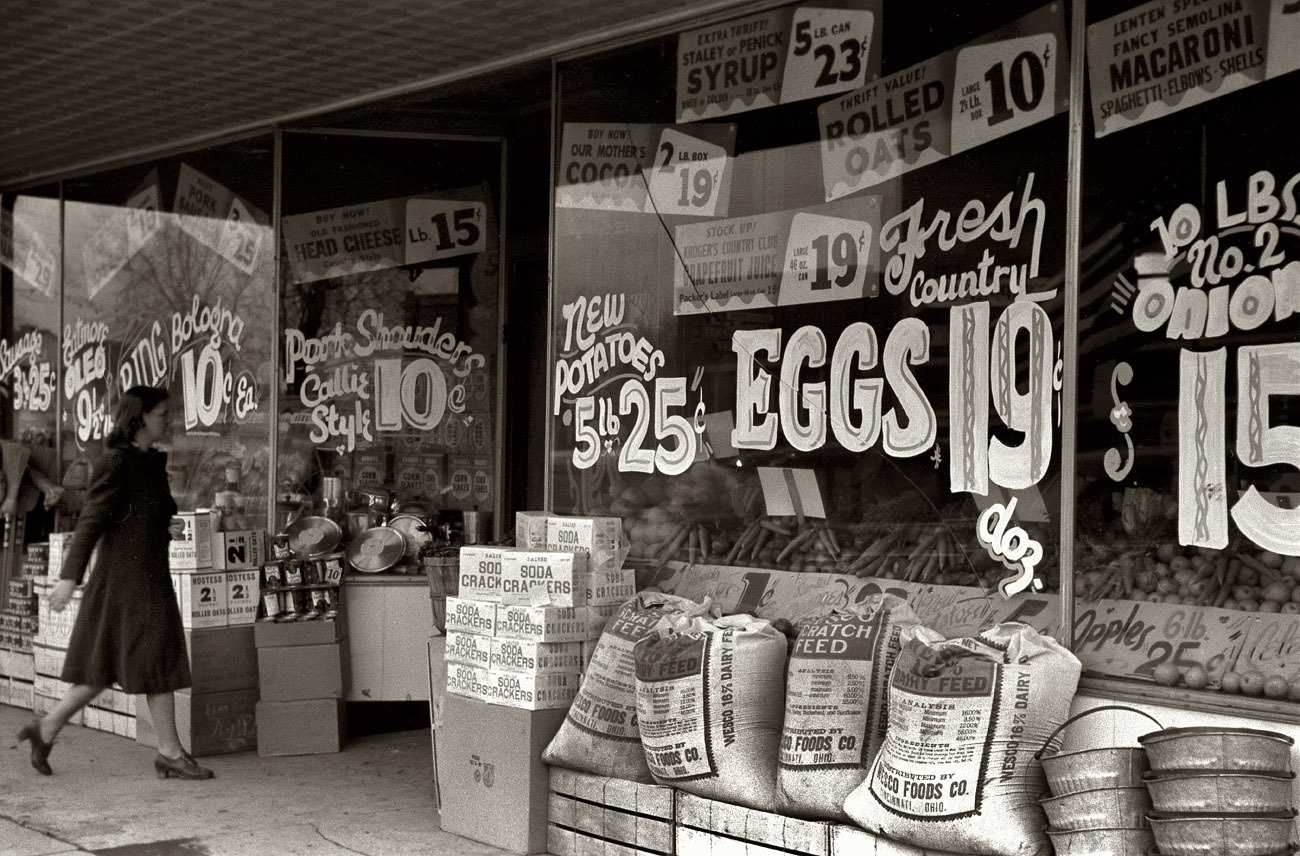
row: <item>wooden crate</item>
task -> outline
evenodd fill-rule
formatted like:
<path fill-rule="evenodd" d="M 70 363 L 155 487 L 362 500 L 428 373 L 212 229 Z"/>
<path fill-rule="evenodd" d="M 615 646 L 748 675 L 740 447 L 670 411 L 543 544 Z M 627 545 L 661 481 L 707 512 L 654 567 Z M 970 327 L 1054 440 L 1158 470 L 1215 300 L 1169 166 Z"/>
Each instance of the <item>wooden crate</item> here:
<path fill-rule="evenodd" d="M 675 802 L 673 789 L 552 767 L 550 773 L 548 852 L 557 856 L 672 856 L 675 852 L 674 821 Z"/>
<path fill-rule="evenodd" d="M 868 832 L 855 826 L 843 824 L 834 824 L 831 829 L 831 856 L 955 856 L 951 852 L 926 849 L 900 842 Z"/>
<path fill-rule="evenodd" d="M 34 681 L 12 676 L 0 676 L 0 703 L 25 710 L 32 710 L 34 702 Z"/>
<path fill-rule="evenodd" d="M 6 648 L 0 648 L 0 676 L 16 678 L 29 682 L 34 681 L 34 654 L 30 651 L 19 651 Z"/>
<path fill-rule="evenodd" d="M 831 823 L 794 818 L 708 799 L 678 791 L 676 803 L 676 848 L 678 853 L 694 856 L 830 856 Z"/>

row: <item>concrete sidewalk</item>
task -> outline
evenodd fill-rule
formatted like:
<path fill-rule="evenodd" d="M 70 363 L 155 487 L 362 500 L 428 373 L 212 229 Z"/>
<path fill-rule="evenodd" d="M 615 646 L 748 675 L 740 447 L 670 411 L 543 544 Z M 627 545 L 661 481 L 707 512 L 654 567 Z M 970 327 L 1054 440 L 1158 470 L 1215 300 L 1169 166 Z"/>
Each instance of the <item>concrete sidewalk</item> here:
<path fill-rule="evenodd" d="M 127 739 L 71 725 L 62 732 L 49 759 L 55 775 L 43 777 L 30 767 L 28 743 L 16 743 L 15 734 L 31 712 L 0 704 L 0 830 L 0 856 L 46 856 L 50 854 L 89 853 L 116 856 L 163 856 L 169 854 L 323 856 L 350 855 L 445 854 L 449 856 L 501 856 L 504 851 L 440 831 L 435 802 L 429 729 L 356 738 L 337 754 L 268 758 L 249 752 L 198 759 L 217 773 L 212 781 L 158 780 L 152 768 L 153 751 Z"/>

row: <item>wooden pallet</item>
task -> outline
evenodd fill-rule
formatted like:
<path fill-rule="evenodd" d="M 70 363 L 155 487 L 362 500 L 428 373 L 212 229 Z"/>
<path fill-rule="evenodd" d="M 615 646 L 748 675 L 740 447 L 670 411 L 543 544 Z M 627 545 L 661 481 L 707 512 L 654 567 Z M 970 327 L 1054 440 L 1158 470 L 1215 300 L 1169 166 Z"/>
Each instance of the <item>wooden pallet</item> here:
<path fill-rule="evenodd" d="M 550 773 L 548 852 L 557 856 L 672 856 L 675 852 L 674 819 L 675 805 L 673 789 L 584 773 L 553 766 Z"/>
<path fill-rule="evenodd" d="M 831 823 L 794 818 L 704 798 L 678 791 L 676 802 L 676 848 L 678 853 L 694 856 L 830 856 Z"/>

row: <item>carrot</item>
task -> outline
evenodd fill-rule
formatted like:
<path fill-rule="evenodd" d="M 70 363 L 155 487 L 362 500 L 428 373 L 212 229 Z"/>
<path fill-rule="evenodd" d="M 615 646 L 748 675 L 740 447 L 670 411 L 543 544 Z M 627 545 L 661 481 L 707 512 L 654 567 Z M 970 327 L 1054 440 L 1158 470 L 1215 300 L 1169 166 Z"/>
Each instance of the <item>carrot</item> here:
<path fill-rule="evenodd" d="M 840 557 L 839 551 L 831 539 L 827 528 L 822 527 L 814 530 L 822 544 L 826 547 L 828 552 L 834 560 L 838 561 Z"/>
<path fill-rule="evenodd" d="M 802 546 L 815 535 L 817 530 L 812 528 L 809 528 L 802 531 L 793 537 L 777 557 L 777 562 L 783 562 L 797 549 Z"/>
<path fill-rule="evenodd" d="M 687 536 L 688 561 L 692 564 L 696 563 L 699 541 L 699 530 L 688 525 Z"/>
<path fill-rule="evenodd" d="M 1241 565 L 1239 561 L 1233 560 L 1228 562 L 1223 581 L 1216 595 L 1212 604 L 1215 607 L 1221 608 L 1226 602 L 1235 584 Z"/>
<path fill-rule="evenodd" d="M 757 560 L 760 551 L 770 539 L 773 533 L 772 530 L 764 526 L 760 526 L 755 536 L 753 546 L 748 557 L 753 560 Z"/>
<path fill-rule="evenodd" d="M 731 549 L 728 553 L 725 560 L 725 564 L 732 565 L 739 557 L 747 544 L 759 527 L 759 519 L 752 520 L 737 538 Z"/>
<path fill-rule="evenodd" d="M 760 525 L 772 533 L 784 535 L 788 537 L 794 535 L 794 530 L 787 527 L 783 527 L 774 522 L 769 519 L 760 519 Z"/>
<path fill-rule="evenodd" d="M 688 536 L 690 529 L 689 524 L 684 523 L 680 523 L 669 538 L 657 561 L 656 568 L 660 568 L 675 555 L 685 542 Z"/>

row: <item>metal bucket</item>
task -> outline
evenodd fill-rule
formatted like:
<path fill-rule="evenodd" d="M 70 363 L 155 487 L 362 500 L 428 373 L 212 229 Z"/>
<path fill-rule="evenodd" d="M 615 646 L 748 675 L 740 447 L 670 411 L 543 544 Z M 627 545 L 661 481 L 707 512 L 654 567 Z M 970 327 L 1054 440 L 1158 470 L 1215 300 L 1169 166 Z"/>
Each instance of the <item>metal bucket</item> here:
<path fill-rule="evenodd" d="M 1051 840 L 1056 856 L 1146 856 L 1154 849 L 1155 841 L 1150 828 L 1109 828 L 1069 831 L 1047 830 L 1047 834 Z"/>
<path fill-rule="evenodd" d="M 1291 772 L 1290 755 L 1294 740 L 1289 736 L 1275 732 L 1244 728 L 1189 727 L 1167 729 L 1142 735 L 1138 740 L 1146 750 L 1151 768 L 1155 772 L 1199 770 L 1272 772 L 1282 774 Z"/>
<path fill-rule="evenodd" d="M 1143 828 L 1147 826 L 1146 815 L 1152 808 L 1151 798 L 1146 787 L 1106 787 L 1078 792 L 1040 800 L 1050 826 L 1057 831 L 1072 831 L 1107 828 Z"/>
<path fill-rule="evenodd" d="M 1167 815 L 1151 814 L 1149 818 L 1160 856 L 1266 856 L 1288 850 L 1294 822 L 1295 811 L 1281 813 L 1209 815 L 1205 814 Z"/>
<path fill-rule="evenodd" d="M 1103 705 L 1082 712 L 1068 719 L 1052 733 L 1036 755 L 1040 760 L 1053 797 L 1106 788 L 1143 788 L 1143 776 L 1150 770 L 1145 751 L 1138 747 L 1111 747 L 1083 750 L 1074 752 L 1046 754 L 1058 734 L 1071 724 L 1090 714 L 1106 710 L 1120 710 L 1137 714 L 1147 718 L 1159 726 L 1161 722 L 1139 709 L 1118 705 Z"/>
<path fill-rule="evenodd" d="M 1154 810 L 1161 813 L 1177 813 L 1198 812 L 1215 814 L 1244 812 L 1249 813 L 1285 812 L 1291 809 L 1293 804 L 1292 790 L 1295 773 L 1277 774 L 1229 771 L 1180 771 L 1149 775 L 1145 780 Z"/>

